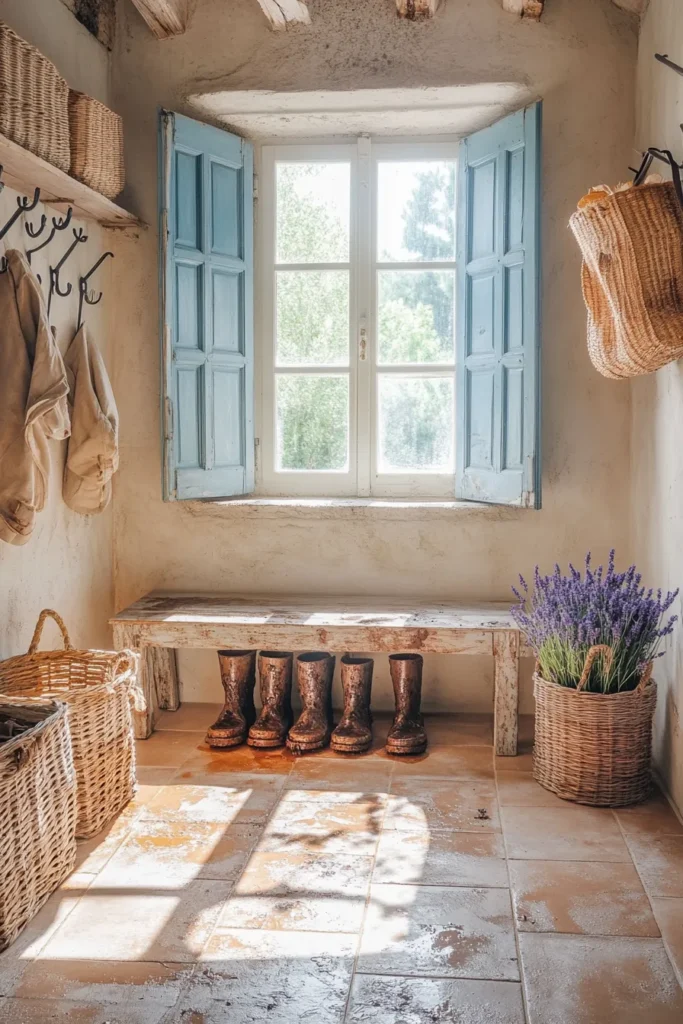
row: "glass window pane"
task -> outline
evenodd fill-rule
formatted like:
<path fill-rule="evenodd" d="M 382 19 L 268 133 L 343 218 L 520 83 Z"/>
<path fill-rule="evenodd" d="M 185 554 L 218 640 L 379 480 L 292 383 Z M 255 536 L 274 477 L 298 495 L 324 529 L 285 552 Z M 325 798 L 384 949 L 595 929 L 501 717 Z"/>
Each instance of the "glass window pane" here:
<path fill-rule="evenodd" d="M 452 363 L 454 359 L 454 323 L 455 271 L 378 271 L 378 363 L 383 364 L 422 363 Z"/>
<path fill-rule="evenodd" d="M 289 375 L 276 375 L 277 431 L 277 469 L 304 471 L 343 471 L 348 469 L 349 427 L 349 380 L 347 375 Z"/>
<path fill-rule="evenodd" d="M 445 261 L 455 259 L 455 191 L 456 161 L 383 161 L 378 164 L 378 247 L 377 258 L 379 262 Z"/>
<path fill-rule="evenodd" d="M 454 407 L 454 380 L 449 377 L 415 378 L 393 375 L 378 375 L 378 401 L 379 445 L 378 460 L 380 473 L 430 472 L 444 473 L 453 471 Z"/>
<path fill-rule="evenodd" d="M 341 162 L 329 163 L 277 163 L 276 168 L 276 198 L 277 214 L 276 237 L 276 263 L 316 263 L 349 262 L 350 187 L 350 164 Z"/>
<path fill-rule="evenodd" d="M 276 299 L 277 319 L 276 364 L 280 366 L 348 365 L 349 355 L 349 271 L 314 271 L 280 271 L 276 273 Z"/>

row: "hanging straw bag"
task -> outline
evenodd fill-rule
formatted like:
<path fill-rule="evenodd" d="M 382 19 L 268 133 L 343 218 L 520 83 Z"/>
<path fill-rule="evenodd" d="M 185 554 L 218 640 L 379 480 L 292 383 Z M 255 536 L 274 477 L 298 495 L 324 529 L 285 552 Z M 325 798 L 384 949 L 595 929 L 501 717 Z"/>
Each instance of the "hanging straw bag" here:
<path fill-rule="evenodd" d="M 40 614 L 27 655 L 18 656 L 0 663 L 0 695 L 43 700 L 48 697 L 65 701 L 70 707 L 70 723 L 73 757 L 77 780 L 77 811 L 76 836 L 81 840 L 95 835 L 132 799 L 135 789 L 135 752 L 132 725 L 131 703 L 139 710 L 144 710 L 145 702 L 137 678 L 137 655 L 130 651 L 117 652 L 74 649 L 63 621 L 55 611 L 46 608 Z M 64 650 L 37 652 L 46 617 L 52 617 L 62 632 Z"/>
<path fill-rule="evenodd" d="M 73 868 L 76 856 L 75 830 L 76 818 L 76 783 L 69 732 L 67 706 L 61 702 L 47 701 L 39 705 L 20 705 L 0 703 L 0 736 L 11 737 L 0 742 L 0 807 L 3 811 L 0 829 L 0 952 L 8 947 Z"/>
<path fill-rule="evenodd" d="M 588 313 L 588 351 L 595 368 L 608 378 L 625 378 L 652 372 L 683 355 L 683 192 L 677 165 L 671 156 L 674 181 L 638 183 L 615 191 L 603 185 L 586 198 L 569 222 L 583 255 L 582 286 Z"/>
<path fill-rule="evenodd" d="M 647 666 L 637 687 L 631 691 L 609 694 L 584 692 L 593 662 L 599 654 L 606 655 L 611 663 L 612 649 L 603 645 L 590 647 L 577 689 L 573 689 L 545 680 L 536 672 L 534 676 L 534 693 L 536 702 L 533 774 L 540 785 L 564 799 L 587 805 L 616 807 L 640 802 L 646 798 L 652 788 L 651 767 L 652 724 L 656 701 L 656 684 L 651 680 L 652 662 Z"/>

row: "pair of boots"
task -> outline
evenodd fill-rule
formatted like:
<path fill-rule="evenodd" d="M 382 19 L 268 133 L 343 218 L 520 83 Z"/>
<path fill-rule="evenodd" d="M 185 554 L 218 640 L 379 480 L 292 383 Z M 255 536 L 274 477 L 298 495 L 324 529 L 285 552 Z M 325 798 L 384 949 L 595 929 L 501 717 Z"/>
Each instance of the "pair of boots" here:
<path fill-rule="evenodd" d="M 280 747 L 285 743 L 294 753 L 303 753 L 323 748 L 330 742 L 333 749 L 341 753 L 365 753 L 372 744 L 370 701 L 373 667 L 373 660 L 345 655 L 341 660 L 341 669 L 344 706 L 342 718 L 333 732 L 331 693 L 335 657 L 326 653 L 303 654 L 297 660 L 297 681 L 303 705 L 302 712 L 294 727 L 291 703 L 292 675 L 292 654 L 263 651 L 258 658 L 262 709 L 257 720 L 254 702 L 256 651 L 219 651 L 219 659 L 225 695 L 225 705 L 217 721 L 208 731 L 207 744 L 224 749 L 240 745 L 246 739 L 249 745 L 262 748 Z M 427 739 L 420 712 L 422 667 L 423 659 L 418 654 L 390 655 L 390 668 L 395 697 L 396 715 L 385 745 L 389 754 L 420 754 L 426 749 Z"/>
<path fill-rule="evenodd" d="M 254 703 L 256 651 L 219 651 L 219 659 L 225 695 L 225 704 L 218 721 L 208 730 L 207 743 L 211 746 L 229 749 L 246 741 L 250 746 L 261 748 L 287 747 L 297 754 L 324 748 L 331 740 L 334 749 L 357 753 L 367 750 L 371 743 L 370 693 L 373 663 L 371 659 L 342 658 L 342 678 L 345 695 L 345 713 L 334 734 L 331 695 L 335 656 L 322 652 L 302 654 L 297 659 L 297 682 L 303 710 L 294 726 L 291 700 L 293 657 L 289 652 L 261 651 L 258 660 L 262 709 L 257 719 Z"/>

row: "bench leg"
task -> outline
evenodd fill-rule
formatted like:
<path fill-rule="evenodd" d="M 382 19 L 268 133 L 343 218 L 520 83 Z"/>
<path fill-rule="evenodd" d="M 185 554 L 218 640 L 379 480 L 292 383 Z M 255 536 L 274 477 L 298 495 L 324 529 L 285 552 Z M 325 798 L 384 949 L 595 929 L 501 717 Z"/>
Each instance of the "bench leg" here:
<path fill-rule="evenodd" d="M 174 648 L 149 647 L 146 651 L 148 670 L 154 681 L 158 706 L 160 710 L 177 711 L 180 705 L 179 686 L 176 653 Z"/>
<path fill-rule="evenodd" d="M 519 663 L 519 632 L 510 631 L 495 631 L 493 635 L 494 667 L 494 747 L 496 755 L 513 756 L 517 754 L 518 736 Z"/>
<path fill-rule="evenodd" d="M 144 712 L 133 711 L 133 723 L 135 739 L 146 739 L 153 733 L 159 709 L 155 681 L 154 670 L 155 660 L 154 656 L 148 656 L 153 649 L 139 645 L 139 638 L 127 627 L 116 623 L 113 628 L 115 650 L 131 649 L 139 654 L 139 682 L 145 698 L 147 707 Z"/>

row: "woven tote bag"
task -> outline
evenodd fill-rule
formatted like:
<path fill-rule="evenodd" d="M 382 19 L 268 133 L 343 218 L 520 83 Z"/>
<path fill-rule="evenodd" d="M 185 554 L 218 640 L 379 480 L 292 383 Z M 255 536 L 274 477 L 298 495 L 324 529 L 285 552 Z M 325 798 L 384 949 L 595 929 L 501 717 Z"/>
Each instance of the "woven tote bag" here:
<path fill-rule="evenodd" d="M 595 368 L 608 378 L 626 378 L 652 372 L 683 355 L 683 210 L 673 182 L 639 184 L 613 193 L 603 185 L 601 198 L 587 204 L 573 214 L 570 225 L 583 255 L 582 280 L 583 295 L 588 312 L 588 351 Z"/>
<path fill-rule="evenodd" d="M 10 737 L 0 744 L 0 807 L 3 813 L 0 828 L 0 952 L 8 947 L 72 870 L 76 859 L 75 825 L 76 821 L 76 779 L 73 762 L 68 721 L 68 706 L 62 702 L 47 701 L 40 704 L 0 703 L 0 734 Z"/>
<path fill-rule="evenodd" d="M 642 802 L 652 789 L 651 761 L 652 725 L 656 702 L 656 684 L 651 680 L 652 662 L 647 666 L 638 685 L 634 690 L 610 694 L 588 692 L 584 690 L 594 658 L 599 654 L 611 654 L 611 649 L 597 646 L 589 650 L 582 676 L 575 690 L 543 679 L 537 671 L 534 675 L 534 694 L 536 703 L 533 775 L 540 785 L 563 799 L 592 806 L 617 807 Z"/>
<path fill-rule="evenodd" d="M 77 811 L 76 838 L 83 839 L 96 835 L 132 798 L 135 790 L 135 751 L 132 724 L 131 703 L 138 710 L 144 710 L 145 703 L 137 678 L 138 656 L 130 651 L 118 652 L 74 649 L 63 621 L 55 611 L 46 608 L 41 613 L 27 654 L 0 662 L 0 693 L 10 699 L 17 697 L 39 701 L 51 698 L 64 701 L 69 705 L 71 738 L 77 783 Z M 38 652 L 38 648 L 44 624 L 48 617 L 53 618 L 62 632 L 64 649 Z"/>

